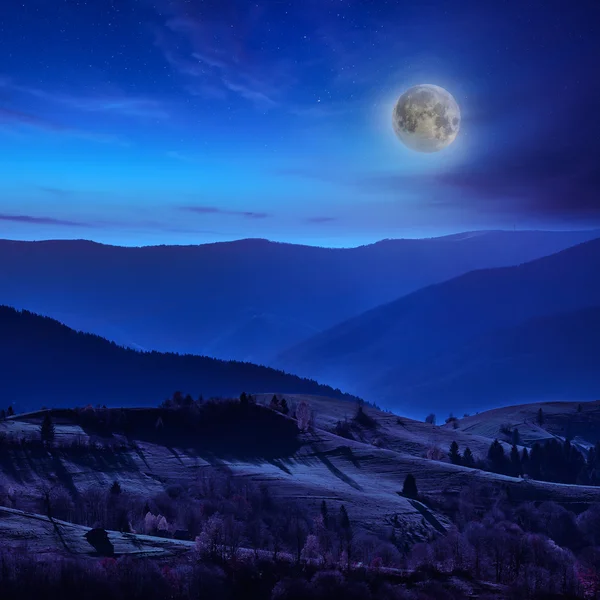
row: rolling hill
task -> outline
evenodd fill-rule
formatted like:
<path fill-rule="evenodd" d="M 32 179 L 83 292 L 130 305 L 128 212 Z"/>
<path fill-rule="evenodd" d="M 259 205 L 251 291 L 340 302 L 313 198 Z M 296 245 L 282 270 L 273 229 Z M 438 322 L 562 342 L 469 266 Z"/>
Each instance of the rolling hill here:
<path fill-rule="evenodd" d="M 491 438 L 510 441 L 510 435 L 505 433 L 501 429 L 518 429 L 520 439 L 524 445 L 530 446 L 538 441 L 554 438 L 564 439 L 569 438 L 580 448 L 584 450 L 600 441 L 600 400 L 588 402 L 543 402 L 508 406 L 478 413 L 458 420 L 456 431 Z M 540 424 L 538 420 L 538 412 L 541 408 L 544 421 Z"/>
<path fill-rule="evenodd" d="M 596 334 L 600 329 L 600 279 L 596 276 L 600 269 L 600 241 L 595 240 L 519 266 L 475 271 L 440 284 L 428 287 L 351 319 L 281 354 L 274 362 L 276 366 L 309 376 L 321 378 L 368 399 L 421 418 L 430 410 L 462 412 L 500 404 L 547 399 L 594 399 L 600 394 L 600 382 L 594 373 L 600 352 Z"/>
<path fill-rule="evenodd" d="M 241 391 L 258 392 L 268 389 L 278 389 L 284 392 L 301 392 L 353 398 L 324 385 L 268 368 L 246 363 L 219 360 L 200 356 L 141 352 L 121 347 L 95 335 L 77 332 L 52 319 L 0 305 L 0 363 L 3 367 L 0 382 L 0 396 L 5 408 L 11 403 L 20 411 L 38 409 L 42 406 L 65 407 L 86 404 L 116 406 L 156 405 L 178 389 L 196 395 L 237 397 Z"/>
<path fill-rule="evenodd" d="M 475 269 L 519 264 L 600 236 L 598 231 L 568 232 L 473 232 L 424 240 L 388 240 L 359 248 L 331 249 L 251 240 L 183 247 L 177 246 L 123 248 L 82 241 L 0 242 L 0 303 L 56 318 L 76 329 L 94 333 L 123 345 L 140 349 L 197 354 L 262 363 L 279 352 L 338 323 L 428 285 L 438 283 Z"/>
<path fill-rule="evenodd" d="M 484 457 L 492 439 L 479 435 L 413 421 L 371 408 L 365 409 L 373 424 L 367 428 L 356 427 L 356 439 L 341 438 L 329 430 L 330 425 L 348 410 L 348 403 L 338 399 L 296 395 L 288 397 L 291 403 L 306 401 L 316 413 L 313 431 L 299 434 L 294 420 L 259 405 L 270 396 L 260 397 L 257 410 L 262 418 L 231 422 L 231 418 L 205 426 L 206 435 L 195 435 L 178 414 L 158 409 L 139 408 L 112 411 L 127 419 L 127 435 L 95 425 L 74 410 L 53 410 L 57 445 L 50 450 L 20 443 L 2 447 L 0 454 L 0 496 L 11 499 L 13 511 L 0 510 L 4 520 L 0 533 L 3 543 L 19 543 L 23 537 L 23 512 L 40 506 L 40 493 L 49 486 L 75 499 L 94 490 L 108 490 L 116 480 L 127 497 L 166 498 L 166 492 L 176 499 L 177 490 L 204 489 L 214 477 L 268 488 L 269 497 L 279 503 L 300 500 L 312 516 L 318 514 L 323 499 L 335 513 L 343 503 L 358 531 L 385 537 L 394 526 L 410 544 L 445 531 L 450 524 L 447 518 L 420 500 L 404 497 L 400 492 L 406 474 L 414 473 L 421 493 L 431 499 L 455 496 L 465 488 L 481 485 L 498 491 L 509 490 L 513 502 L 550 500 L 576 510 L 600 499 L 600 487 L 555 484 L 494 474 L 423 457 L 431 443 L 446 449 L 454 439 L 462 449 L 468 445 L 478 457 Z M 0 423 L 0 434 L 16 439 L 38 439 L 44 412 L 18 415 Z M 152 538 L 112 533 L 113 542 L 125 553 L 177 552 L 177 544 Z M 81 538 L 83 529 L 59 523 L 64 539 L 75 552 L 91 551 Z M 40 522 L 25 525 L 39 544 L 52 544 L 52 532 L 46 518 L 30 516 Z M 117 452 L 102 451 L 103 443 L 126 442 Z M 159 416 L 165 425 L 158 430 L 154 425 Z M 78 444 L 86 444 L 85 451 L 77 452 Z M 58 537 L 53 542 L 60 549 L 61 541 Z M 101 419 L 107 411 L 95 411 Z M 379 441 L 369 440 L 375 431 Z M 257 445 L 256 439 L 269 440 Z"/>

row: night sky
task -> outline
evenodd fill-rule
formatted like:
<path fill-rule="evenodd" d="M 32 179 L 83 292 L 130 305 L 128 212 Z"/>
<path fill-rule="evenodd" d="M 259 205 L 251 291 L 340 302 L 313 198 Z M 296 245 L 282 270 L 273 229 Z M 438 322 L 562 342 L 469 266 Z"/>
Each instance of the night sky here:
<path fill-rule="evenodd" d="M 597 1 L 512 1 L 258 0 L 4 0 L 0 5 L 0 239 L 83 238 L 123 245 L 171 243 L 186 244 L 250 237 L 333 246 L 355 245 L 391 237 L 423 237 L 477 229 L 582 229 L 600 226 L 600 33 Z M 396 139 L 390 122 L 393 103 L 406 88 L 419 83 L 434 83 L 452 92 L 464 117 L 457 140 L 436 154 L 415 154 Z"/>

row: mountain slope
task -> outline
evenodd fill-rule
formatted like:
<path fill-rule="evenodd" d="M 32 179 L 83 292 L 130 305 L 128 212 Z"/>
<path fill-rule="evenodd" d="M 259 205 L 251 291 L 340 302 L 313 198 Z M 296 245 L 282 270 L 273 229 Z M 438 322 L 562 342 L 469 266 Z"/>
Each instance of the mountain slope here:
<path fill-rule="evenodd" d="M 121 248 L 80 241 L 16 242 L 0 241 L 0 302 L 56 318 L 72 327 L 97 334 L 121 344 L 143 349 L 211 355 L 221 358 L 261 362 L 309 336 L 414 290 L 479 268 L 512 265 L 556 252 L 579 242 L 600 236 L 598 231 L 579 232 L 481 232 L 421 240 L 389 240 L 353 249 L 328 249 L 252 240 L 184 247 L 172 246 Z"/>
<path fill-rule="evenodd" d="M 310 397 L 305 398 L 317 412 L 315 427 L 310 433 L 298 433 L 295 420 L 256 406 L 266 419 L 252 422 L 269 449 L 268 457 L 257 451 L 256 431 L 246 431 L 242 439 L 235 438 L 236 452 L 232 453 L 228 443 L 212 446 L 213 442 L 224 437 L 231 443 L 237 430 L 228 421 L 212 422 L 212 441 L 194 433 L 174 414 L 154 409 L 134 409 L 116 412 L 127 416 L 129 445 L 119 451 L 118 460 L 107 460 L 99 450 L 90 449 L 82 456 L 68 449 L 75 440 L 81 443 L 96 442 L 96 448 L 123 436 L 108 429 L 97 429 L 71 411 L 53 411 L 58 449 L 35 454 L 25 446 L 12 448 L 10 456 L 0 464 L 4 484 L 11 487 L 20 509 L 31 509 L 40 499 L 39 491 L 50 480 L 78 495 L 89 489 L 108 489 L 116 479 L 127 494 L 152 499 L 175 485 L 187 489 L 204 485 L 213 477 L 228 478 L 256 486 L 267 485 L 270 497 L 276 500 L 300 500 L 313 517 L 319 514 L 322 500 L 326 499 L 331 514 L 337 513 L 343 503 L 357 528 L 388 537 L 391 524 L 397 521 L 405 541 L 415 542 L 434 532 L 433 521 L 445 527 L 450 523 L 442 515 L 401 495 L 402 484 L 407 474 L 415 474 L 420 492 L 432 498 L 456 494 L 467 486 L 479 485 L 509 489 L 514 501 L 552 500 L 568 507 L 597 502 L 600 497 L 600 487 L 564 485 L 514 478 L 424 458 L 421 451 L 434 440 L 446 449 L 452 440 L 457 440 L 461 447 L 468 445 L 483 453 L 491 441 L 475 435 L 408 421 L 370 408 L 366 409 L 389 446 L 377 447 L 367 442 L 342 438 L 320 427 L 344 408 L 341 401 L 320 398 L 317 406 Z M 0 423 L 0 432 L 12 438 L 38 438 L 43 413 L 16 416 Z M 154 424 L 160 414 L 166 426 L 158 430 Z"/>
<path fill-rule="evenodd" d="M 579 448 L 584 450 L 600 441 L 600 400 L 588 402 L 544 402 L 503 407 L 486 411 L 457 420 L 457 429 L 452 428 L 452 432 L 500 439 L 510 443 L 511 434 L 506 431 L 516 428 L 519 432 L 519 438 L 524 445 L 531 446 L 537 441 L 557 437 L 562 439 L 569 438 Z M 540 408 L 542 412 L 542 422 L 540 425 L 538 416 Z M 450 431 L 449 425 L 442 427 Z"/>
<path fill-rule="evenodd" d="M 393 368 L 379 383 L 392 393 L 396 392 L 409 405 L 426 404 L 439 413 L 454 410 L 456 414 L 476 411 L 483 406 L 500 406 L 517 402 L 565 400 L 577 401 L 594 399 L 600 397 L 600 378 L 597 373 L 600 359 L 600 306 L 529 320 L 518 326 L 494 331 L 460 347 L 445 352 L 404 376 L 398 376 Z"/>
<path fill-rule="evenodd" d="M 61 407 L 97 403 L 116 406 L 156 405 L 177 390 L 205 396 L 238 396 L 241 391 L 260 392 L 266 389 L 276 389 L 284 393 L 292 392 L 320 394 L 337 397 L 346 396 L 337 390 L 268 368 L 247 363 L 227 362 L 200 356 L 153 353 L 144 353 L 120 347 L 97 336 L 77 332 L 49 318 L 0 306 L 0 362 L 2 369 L 0 380 L 0 398 L 5 406 L 12 403 L 20 411 L 30 410 L 43 405 Z"/>
<path fill-rule="evenodd" d="M 447 404 L 444 396 L 447 392 L 459 399 L 465 393 L 477 394 L 480 407 L 487 399 L 487 392 L 495 384 L 493 371 L 482 376 L 481 385 L 470 393 L 466 379 L 463 387 L 447 388 L 442 384 L 404 400 L 403 394 L 410 387 L 436 378 L 436 360 L 440 366 L 439 379 L 444 380 L 444 360 L 446 365 L 446 377 L 453 376 L 459 367 L 483 373 L 479 360 L 485 365 L 484 349 L 460 350 L 467 344 L 494 331 L 521 325 L 528 320 L 600 305 L 600 241 L 594 240 L 541 259 L 515 267 L 475 271 L 441 284 L 428 287 L 341 324 L 284 353 L 275 362 L 276 366 L 314 377 L 321 377 L 354 393 L 363 394 L 365 398 L 397 407 L 412 415 L 411 402 L 427 402 L 423 410 Z M 553 334 L 545 338 L 543 324 L 531 325 L 538 333 L 537 352 L 547 344 L 559 348 L 565 325 L 558 319 L 550 330 Z M 501 350 L 501 343 L 510 345 L 501 332 L 498 338 L 482 342 L 490 360 Z M 572 317 L 575 321 L 590 318 L 589 327 L 597 327 L 597 312 L 591 312 Z M 554 370 L 539 374 L 540 380 L 547 376 L 549 382 L 559 374 Z M 528 336 L 525 331 L 512 333 L 514 340 Z M 578 348 L 578 339 L 574 337 L 569 340 L 572 349 Z M 593 336 L 584 338 L 597 349 Z M 457 412 L 468 409 L 461 405 L 452 407 Z M 578 390 L 575 385 L 567 389 L 574 395 Z M 568 381 L 578 384 L 572 373 Z M 581 346 L 581 356 L 586 355 L 586 348 Z M 515 365 L 525 364 L 518 360 Z"/>

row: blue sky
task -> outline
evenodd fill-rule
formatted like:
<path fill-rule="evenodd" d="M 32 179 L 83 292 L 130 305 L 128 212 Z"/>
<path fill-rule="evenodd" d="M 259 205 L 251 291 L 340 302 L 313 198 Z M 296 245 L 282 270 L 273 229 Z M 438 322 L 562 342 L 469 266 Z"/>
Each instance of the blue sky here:
<path fill-rule="evenodd" d="M 597 3 L 429 1 L 415 3 L 357 0 L 242 1 L 238 0 L 25 0 L 0 7 L 0 237 L 18 239 L 83 238 L 123 245 L 172 243 L 185 244 L 253 237 L 332 246 L 354 245 L 391 237 L 422 237 L 480 228 L 591 228 L 600 226 L 599 121 L 595 116 L 600 99 L 596 60 L 600 53 L 600 41 L 593 31 L 598 15 Z M 460 105 L 463 121 L 456 143 L 436 154 L 415 154 L 394 138 L 390 110 L 399 94 L 416 83 L 433 83 L 449 89 Z"/>

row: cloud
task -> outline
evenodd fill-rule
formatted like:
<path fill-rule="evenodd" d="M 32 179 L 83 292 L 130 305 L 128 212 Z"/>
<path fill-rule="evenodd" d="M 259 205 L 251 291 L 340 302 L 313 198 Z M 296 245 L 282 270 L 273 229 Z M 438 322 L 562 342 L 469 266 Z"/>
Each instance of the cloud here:
<path fill-rule="evenodd" d="M 60 219 L 44 216 L 20 215 L 16 215 L 0 214 L 0 221 L 41 225 L 49 225 L 73 227 L 95 227 L 94 224 L 82 222 Z"/>
<path fill-rule="evenodd" d="M 53 122 L 24 112 L 2 107 L 0 107 L 0 123 L 15 124 L 28 126 L 49 131 L 65 131 L 69 128 Z"/>
<path fill-rule="evenodd" d="M 31 128 L 46 132 L 68 136 L 93 141 L 99 143 L 107 143 L 128 146 L 129 142 L 116 135 L 93 132 L 67 126 L 60 123 L 20 111 L 3 107 L 0 107 L 0 124 L 4 124 L 12 126 Z"/>
<path fill-rule="evenodd" d="M 287 91 L 295 80 L 293 73 L 294 62 L 279 55 L 274 57 L 265 43 L 267 37 L 277 35 L 268 11 L 264 6 L 252 3 L 236 6 L 227 2 L 209 2 L 196 6 L 176 1 L 158 3 L 158 11 L 163 21 L 161 26 L 154 29 L 155 43 L 174 70 L 188 80 L 183 87 L 192 94 L 211 98 L 237 97 L 252 103 L 257 109 L 266 110 L 280 106 Z"/>
<path fill-rule="evenodd" d="M 50 187 L 42 186 L 38 186 L 39 190 L 54 196 L 63 197 L 71 196 L 73 192 L 72 191 L 59 188 Z"/>
<path fill-rule="evenodd" d="M 0 78 L 0 88 L 5 88 L 47 101 L 63 105 L 84 112 L 112 113 L 127 116 L 146 118 L 164 119 L 169 117 L 168 113 L 159 101 L 141 96 L 133 96 L 119 92 L 110 94 L 82 95 L 66 94 L 18 84 L 6 78 Z"/>
<path fill-rule="evenodd" d="M 313 217 L 308 217 L 306 220 L 307 223 L 319 224 L 328 223 L 334 222 L 338 220 L 336 217 L 324 216 L 317 216 Z"/>
<path fill-rule="evenodd" d="M 199 156 L 191 155 L 183 153 L 176 151 L 168 151 L 166 154 L 168 157 L 182 162 L 196 164 L 205 164 L 205 159 Z"/>
<path fill-rule="evenodd" d="M 215 214 L 245 217 L 249 219 L 264 219 L 271 216 L 269 213 L 252 211 L 242 211 L 223 209 L 211 206 L 184 206 L 178 208 L 181 210 L 198 214 Z"/>

